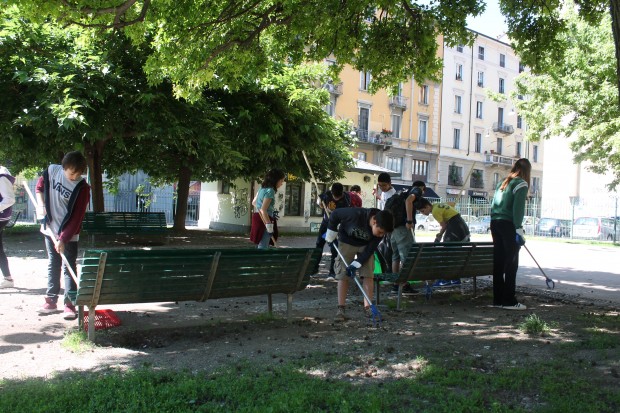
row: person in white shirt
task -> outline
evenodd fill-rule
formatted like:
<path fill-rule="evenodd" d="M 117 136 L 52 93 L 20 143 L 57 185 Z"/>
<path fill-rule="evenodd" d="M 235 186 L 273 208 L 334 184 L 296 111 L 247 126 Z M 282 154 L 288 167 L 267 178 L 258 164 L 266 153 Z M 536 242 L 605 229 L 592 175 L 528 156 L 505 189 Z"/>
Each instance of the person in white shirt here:
<path fill-rule="evenodd" d="M 389 174 L 384 172 L 384 173 L 379 174 L 377 186 L 380 191 L 379 193 L 375 187 L 373 190 L 373 194 L 378 201 L 377 209 L 384 210 L 385 206 L 385 202 L 393 195 L 397 192 L 391 184 L 391 178 Z"/>

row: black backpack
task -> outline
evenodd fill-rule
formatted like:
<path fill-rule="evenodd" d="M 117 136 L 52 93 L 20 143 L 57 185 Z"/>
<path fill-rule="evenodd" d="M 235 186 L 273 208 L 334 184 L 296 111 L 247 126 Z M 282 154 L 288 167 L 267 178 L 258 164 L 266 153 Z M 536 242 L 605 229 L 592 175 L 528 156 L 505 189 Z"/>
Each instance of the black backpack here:
<path fill-rule="evenodd" d="M 397 192 L 388 199 L 385 204 L 384 210 L 388 210 L 392 212 L 394 219 L 394 228 L 399 227 L 405 225 L 407 216 L 406 215 L 406 207 L 405 202 L 410 193 L 411 188 L 407 190 L 402 190 Z"/>

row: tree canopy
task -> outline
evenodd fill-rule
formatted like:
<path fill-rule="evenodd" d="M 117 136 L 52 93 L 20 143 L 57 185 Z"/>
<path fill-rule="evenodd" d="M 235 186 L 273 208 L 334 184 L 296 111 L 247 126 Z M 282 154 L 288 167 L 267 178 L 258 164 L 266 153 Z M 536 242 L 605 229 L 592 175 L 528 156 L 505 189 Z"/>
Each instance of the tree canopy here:
<path fill-rule="evenodd" d="M 620 182 L 620 110 L 616 102 L 617 96 L 615 62 L 613 58 L 615 48 L 608 17 L 603 18 L 602 24 L 591 24 L 572 12 L 565 14 L 567 30 L 558 35 L 558 41 L 568 45 L 562 58 L 556 61 L 549 61 L 545 74 L 523 74 L 517 81 L 517 93 L 528 96 L 526 100 L 514 99 L 521 115 L 524 117 L 528 126 L 527 137 L 533 140 L 545 139 L 555 136 L 565 136 L 570 139 L 571 148 L 575 154 L 575 161 L 587 161 L 593 171 L 600 173 L 613 172 L 614 178 L 610 185 L 613 190 Z"/>
<path fill-rule="evenodd" d="M 190 177 L 200 181 L 262 176 L 267 168 L 276 166 L 302 177 L 309 175 L 301 166 L 300 150 L 305 149 L 312 160 L 321 165 L 315 172 L 320 179 L 328 180 L 340 178 L 352 160 L 347 147 L 352 143 L 348 123 L 331 119 L 323 109 L 328 100 L 328 92 L 320 87 L 329 79 L 324 65 L 307 65 L 296 67 L 280 63 L 271 65 L 264 77 L 234 90 L 220 88 L 202 89 L 203 98 L 192 102 L 174 96 L 171 82 L 167 78 L 155 85 L 149 84 L 142 69 L 150 52 L 147 45 L 132 45 L 121 31 L 112 31 L 95 36 L 93 30 L 72 26 L 64 28 L 51 21 L 36 24 L 25 19 L 17 8 L 7 8 L 0 13 L 0 92 L 4 98 L 0 101 L 0 131 L 3 135 L 2 153 L 12 161 L 15 172 L 28 167 L 43 167 L 51 162 L 58 162 L 64 153 L 73 149 L 83 149 L 89 161 L 95 211 L 103 209 L 101 177 L 104 170 L 112 176 L 140 168 L 160 182 L 179 182 L 179 191 L 188 189 Z M 177 210 L 183 218 L 187 197 L 179 196 Z M 180 219 L 177 228 L 185 225 Z"/>

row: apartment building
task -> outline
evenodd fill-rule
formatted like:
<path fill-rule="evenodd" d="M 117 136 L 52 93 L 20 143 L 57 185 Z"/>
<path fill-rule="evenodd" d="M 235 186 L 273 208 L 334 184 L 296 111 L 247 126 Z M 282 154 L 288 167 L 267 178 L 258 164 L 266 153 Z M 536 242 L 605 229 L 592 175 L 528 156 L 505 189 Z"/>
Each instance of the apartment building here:
<path fill-rule="evenodd" d="M 341 73 L 339 80 L 327 86 L 332 98 L 327 110 L 331 115 L 341 119 L 350 119 L 355 126 L 356 144 L 352 149 L 356 158 L 394 171 L 398 174 L 392 178 L 395 185 L 410 185 L 415 180 L 424 180 L 432 188 L 437 181 L 438 170 L 441 98 L 441 85 L 433 82 L 417 82 L 412 78 L 396 86 L 394 91 L 381 90 L 374 94 L 369 93 L 369 87 L 373 73 L 354 70 L 348 65 Z"/>
<path fill-rule="evenodd" d="M 444 65 L 442 92 L 441 133 L 438 182 L 436 191 L 441 197 L 454 198 L 471 197 L 475 199 L 489 199 L 493 194 L 498 182 L 505 177 L 516 160 L 522 157 L 528 158 L 533 165 L 530 197 L 540 197 L 542 174 L 543 146 L 537 143 L 529 142 L 524 139 L 526 126 L 516 109 L 510 97 L 515 88 L 515 78 L 525 69 L 508 43 L 482 34 L 478 34 L 473 46 L 443 47 Z"/>

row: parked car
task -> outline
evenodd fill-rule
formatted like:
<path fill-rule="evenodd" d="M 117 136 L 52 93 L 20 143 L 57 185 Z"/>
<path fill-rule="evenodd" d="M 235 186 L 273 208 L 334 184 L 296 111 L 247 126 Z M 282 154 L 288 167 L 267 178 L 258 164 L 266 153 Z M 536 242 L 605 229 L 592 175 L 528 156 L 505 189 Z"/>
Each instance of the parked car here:
<path fill-rule="evenodd" d="M 475 221 L 470 223 L 469 226 L 470 233 L 489 233 L 490 231 L 490 224 L 491 218 L 487 215 L 488 216 L 484 216 L 477 218 L 479 219 Z"/>
<path fill-rule="evenodd" d="M 416 214 L 416 230 L 421 231 L 430 231 L 432 232 L 441 230 L 441 226 L 435 219 L 432 215 L 427 216 L 422 214 Z"/>
<path fill-rule="evenodd" d="M 461 216 L 465 222 L 469 225 L 469 224 L 478 220 L 478 217 L 474 215 L 465 215 L 461 214 Z"/>
<path fill-rule="evenodd" d="M 547 217 L 544 217 L 540 219 L 535 228 L 535 235 L 539 236 L 554 237 L 569 237 L 571 229 L 571 221 L 566 219 L 551 218 Z"/>
<path fill-rule="evenodd" d="M 580 217 L 575 220 L 573 226 L 573 236 L 576 238 L 584 238 L 604 240 L 614 240 L 614 220 L 609 218 L 593 217 Z"/>

